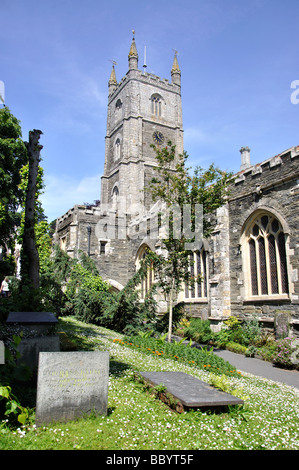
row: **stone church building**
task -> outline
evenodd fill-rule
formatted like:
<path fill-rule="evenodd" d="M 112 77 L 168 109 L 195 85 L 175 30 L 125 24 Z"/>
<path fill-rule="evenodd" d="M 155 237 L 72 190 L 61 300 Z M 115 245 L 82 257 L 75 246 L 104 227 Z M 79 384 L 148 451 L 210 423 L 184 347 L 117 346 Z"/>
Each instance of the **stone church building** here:
<path fill-rule="evenodd" d="M 191 288 L 183 287 L 178 301 L 184 302 L 187 313 L 209 320 L 216 329 L 229 314 L 246 318 L 257 315 L 262 325 L 272 329 L 279 314 L 286 316 L 292 333 L 297 333 L 299 326 L 299 263 L 297 251 L 299 247 L 299 146 L 289 149 L 256 165 L 250 164 L 250 148 L 241 148 L 241 166 L 231 185 L 226 204 L 211 216 L 215 222 L 214 229 L 209 240 L 205 240 L 200 251 L 193 253 L 194 263 L 190 269 L 202 276 L 202 281 Z M 90 206 L 76 205 L 57 220 L 55 240 L 70 256 L 76 257 L 81 250 L 87 253 L 96 263 L 101 276 L 110 283 L 112 289 L 120 290 L 134 274 L 147 249 L 160 250 L 159 224 L 152 224 L 154 209 L 148 193 L 143 190 L 153 175 L 157 165 L 152 144 L 162 145 L 171 139 L 179 155 L 184 151 L 181 92 L 181 73 L 175 53 L 170 81 L 138 69 L 138 52 L 133 38 L 128 57 L 128 72 L 118 83 L 113 65 L 108 85 L 107 131 L 105 141 L 105 162 L 101 185 L 101 198 L 98 204 Z M 154 280 L 151 272 L 141 287 L 141 298 Z M 161 311 L 166 310 L 166 306 L 161 303 Z"/>

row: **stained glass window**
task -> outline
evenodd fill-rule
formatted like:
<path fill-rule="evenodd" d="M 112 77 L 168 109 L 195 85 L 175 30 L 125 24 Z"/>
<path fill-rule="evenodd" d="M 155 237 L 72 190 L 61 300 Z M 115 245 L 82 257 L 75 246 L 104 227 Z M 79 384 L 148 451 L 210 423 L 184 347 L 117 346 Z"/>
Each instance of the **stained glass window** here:
<path fill-rule="evenodd" d="M 250 268 L 249 282 L 250 286 L 249 291 L 251 296 L 268 296 L 288 293 L 288 283 L 287 264 L 285 235 L 281 224 L 275 217 L 269 214 L 262 214 L 253 221 L 247 233 L 248 237 L 247 239 Z"/>

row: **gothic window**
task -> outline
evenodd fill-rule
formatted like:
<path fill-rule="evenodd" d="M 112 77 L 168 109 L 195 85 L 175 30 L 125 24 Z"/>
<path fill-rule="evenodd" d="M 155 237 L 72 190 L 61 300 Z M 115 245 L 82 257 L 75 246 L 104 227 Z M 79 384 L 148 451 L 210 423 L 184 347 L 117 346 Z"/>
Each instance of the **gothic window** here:
<path fill-rule="evenodd" d="M 61 237 L 60 242 L 60 247 L 62 251 L 66 251 L 67 243 L 67 237 L 65 236 L 63 237 Z"/>
<path fill-rule="evenodd" d="M 160 95 L 156 94 L 153 94 L 151 98 L 151 113 L 157 117 L 161 117 L 162 113 L 162 100 Z"/>
<path fill-rule="evenodd" d="M 207 298 L 208 294 L 207 291 L 207 273 L 208 271 L 207 266 L 207 262 L 208 258 L 206 250 L 202 249 L 202 250 L 194 252 L 190 255 L 189 269 L 190 277 L 195 281 L 189 284 L 185 283 L 185 300 L 191 299 L 200 298 Z"/>
<path fill-rule="evenodd" d="M 286 238 L 281 224 L 276 217 L 269 213 L 263 213 L 255 218 L 249 227 L 246 234 L 246 239 L 245 255 L 248 254 L 247 260 L 249 264 L 248 276 L 248 290 L 249 296 L 262 296 L 281 295 L 288 294 L 289 289 L 288 284 L 286 246 Z"/>
<path fill-rule="evenodd" d="M 116 109 L 119 110 L 122 108 L 122 103 L 120 99 L 118 99 L 116 103 Z"/>
<path fill-rule="evenodd" d="M 116 122 L 120 120 L 122 116 L 122 103 L 120 99 L 118 99 L 115 106 L 115 120 Z"/>
<path fill-rule="evenodd" d="M 115 142 L 114 156 L 115 160 L 116 160 L 120 159 L 121 149 L 121 142 L 119 138 L 117 138 Z"/>
<path fill-rule="evenodd" d="M 115 184 L 112 190 L 112 200 L 115 201 L 116 201 L 119 195 L 119 189 L 117 184 Z"/>
<path fill-rule="evenodd" d="M 141 299 L 144 299 L 151 288 L 154 282 L 155 277 L 154 270 L 154 269 L 149 266 L 144 277 L 141 281 L 140 287 L 140 291 Z M 141 266 L 142 261 L 144 260 L 149 250 L 149 247 L 144 245 L 139 251 L 137 258 L 136 265 L 136 269 L 138 270 Z"/>

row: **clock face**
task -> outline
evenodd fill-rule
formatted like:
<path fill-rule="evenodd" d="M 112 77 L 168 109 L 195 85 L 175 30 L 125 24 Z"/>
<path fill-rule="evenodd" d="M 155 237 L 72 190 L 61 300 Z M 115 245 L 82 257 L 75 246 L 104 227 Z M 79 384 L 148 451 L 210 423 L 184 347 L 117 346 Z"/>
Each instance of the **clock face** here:
<path fill-rule="evenodd" d="M 162 133 L 158 131 L 155 131 L 153 134 L 153 138 L 154 142 L 158 144 L 162 144 L 164 141 L 164 137 Z"/>

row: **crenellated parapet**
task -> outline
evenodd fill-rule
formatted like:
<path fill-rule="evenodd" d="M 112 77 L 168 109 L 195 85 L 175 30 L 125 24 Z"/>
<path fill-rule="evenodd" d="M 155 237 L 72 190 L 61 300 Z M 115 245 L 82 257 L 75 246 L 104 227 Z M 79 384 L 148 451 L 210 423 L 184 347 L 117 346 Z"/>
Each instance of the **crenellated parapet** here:
<path fill-rule="evenodd" d="M 231 188 L 231 197 L 242 197 L 245 193 L 247 194 L 251 186 L 253 191 L 260 195 L 264 188 L 265 189 L 299 177 L 298 159 L 299 155 L 299 146 L 289 149 L 260 163 L 253 165 L 249 164 L 245 169 L 241 169 L 238 173 L 234 175 L 234 184 Z"/>

